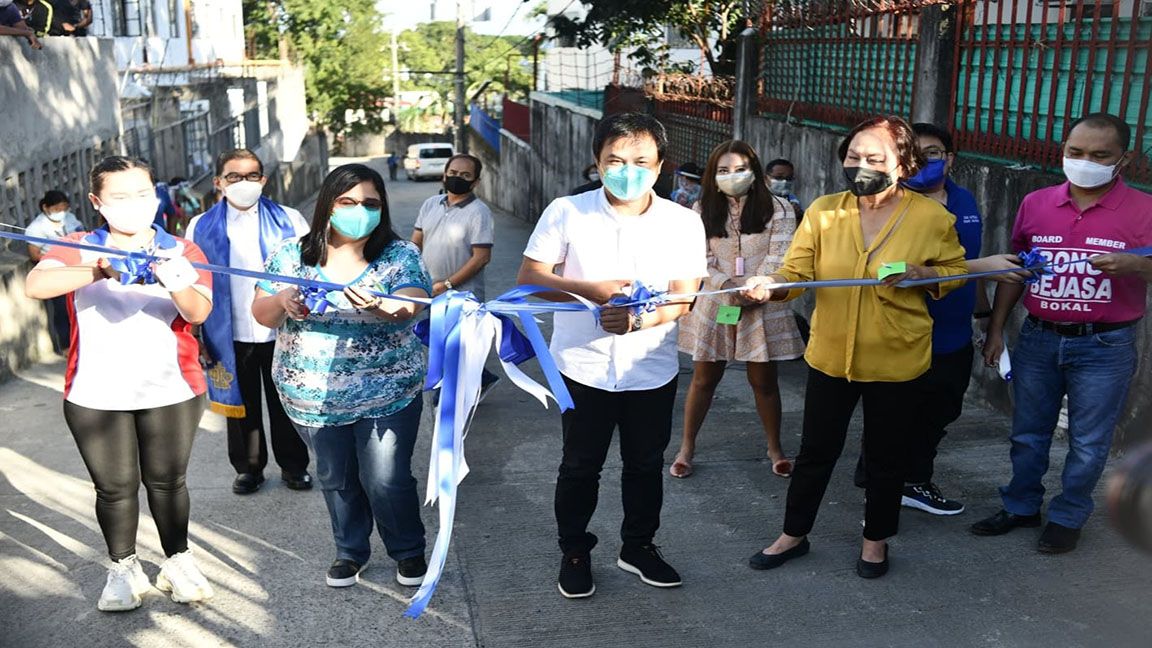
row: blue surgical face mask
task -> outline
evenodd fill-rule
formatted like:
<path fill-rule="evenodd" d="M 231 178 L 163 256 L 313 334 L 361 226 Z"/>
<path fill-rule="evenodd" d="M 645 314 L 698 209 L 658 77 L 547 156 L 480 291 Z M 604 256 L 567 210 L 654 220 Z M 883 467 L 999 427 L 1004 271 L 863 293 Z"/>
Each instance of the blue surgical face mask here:
<path fill-rule="evenodd" d="M 658 175 L 648 168 L 627 164 L 608 168 L 602 176 L 603 186 L 614 196 L 618 199 L 625 202 L 632 202 L 646 195 L 655 183 Z"/>
<path fill-rule="evenodd" d="M 908 179 L 903 182 L 904 186 L 916 192 L 922 192 L 934 189 L 940 185 L 944 180 L 946 173 L 947 160 L 943 159 L 927 160 L 927 162 L 916 175 Z"/>
<path fill-rule="evenodd" d="M 371 234 L 381 221 L 381 209 L 368 209 L 361 205 L 338 207 L 333 210 L 329 224 L 341 234 L 352 239 L 361 239 Z"/>

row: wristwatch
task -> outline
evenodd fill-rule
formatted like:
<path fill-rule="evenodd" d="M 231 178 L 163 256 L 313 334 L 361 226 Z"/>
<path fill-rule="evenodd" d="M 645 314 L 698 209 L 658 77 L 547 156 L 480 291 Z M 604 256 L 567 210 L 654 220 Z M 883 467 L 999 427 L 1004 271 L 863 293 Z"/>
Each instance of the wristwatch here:
<path fill-rule="evenodd" d="M 641 313 L 634 313 L 631 317 L 629 332 L 635 332 L 641 330 L 643 326 L 643 321 Z"/>
<path fill-rule="evenodd" d="M 450 279 L 446 279 L 443 281 L 444 287 L 445 285 L 446 290 L 452 290 L 454 287 Z"/>

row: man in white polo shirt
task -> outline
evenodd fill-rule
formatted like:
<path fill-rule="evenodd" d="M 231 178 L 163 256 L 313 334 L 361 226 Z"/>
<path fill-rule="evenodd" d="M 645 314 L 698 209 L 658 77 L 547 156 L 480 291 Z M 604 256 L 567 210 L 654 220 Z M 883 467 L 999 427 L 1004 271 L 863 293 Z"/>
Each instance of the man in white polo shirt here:
<path fill-rule="evenodd" d="M 586 530 L 597 504 L 600 475 L 615 429 L 619 428 L 623 467 L 621 485 L 624 514 L 621 551 L 616 565 L 656 587 L 680 586 L 680 576 L 663 558 L 652 541 L 661 521 L 663 455 L 670 438 L 678 371 L 676 320 L 690 310 L 685 302 L 644 311 L 602 307 L 599 326 L 591 313 L 556 313 L 551 348 L 576 407 L 562 415 L 563 453 L 555 493 L 555 511 L 563 556 L 558 581 L 559 591 L 567 598 L 589 597 L 595 592 L 589 556 L 598 539 Z M 614 296 L 630 293 L 636 281 L 655 291 L 695 293 L 706 273 L 706 237 L 698 214 L 655 195 L 652 189 L 660 170 L 667 141 L 664 127 L 648 114 L 626 113 L 609 117 L 598 126 L 592 149 L 604 188 L 554 200 L 541 217 L 525 251 L 518 283 L 542 285 L 605 304 Z M 552 293 L 554 300 L 572 299 L 567 294 Z"/>
<path fill-rule="evenodd" d="M 264 432 L 261 383 L 269 417 L 271 445 L 284 482 L 291 490 L 311 490 L 313 480 L 307 471 L 309 452 L 285 413 L 271 378 L 275 331 L 259 324 L 251 313 L 257 280 L 233 275 L 213 283 L 214 310 L 202 327 L 201 343 L 211 362 L 208 368 L 210 409 L 227 416 L 228 457 L 237 474 L 232 487 L 234 493 L 242 495 L 256 492 L 264 482 L 263 471 L 268 461 L 268 450 Z M 280 205 L 262 195 L 266 181 L 261 160 L 248 148 L 222 152 L 217 159 L 215 184 L 225 199 L 190 222 L 185 236 L 201 247 L 210 263 L 263 272 L 265 260 L 283 240 L 298 238 L 309 232 L 309 224 L 297 210 Z"/>

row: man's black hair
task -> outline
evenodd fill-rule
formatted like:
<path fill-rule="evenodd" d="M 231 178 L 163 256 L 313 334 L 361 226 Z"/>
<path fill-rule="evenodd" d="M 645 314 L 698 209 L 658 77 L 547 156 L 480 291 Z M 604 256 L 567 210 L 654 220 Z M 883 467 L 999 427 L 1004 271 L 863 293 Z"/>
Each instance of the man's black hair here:
<path fill-rule="evenodd" d="M 912 124 L 913 130 L 917 136 L 926 136 L 933 137 L 941 141 L 947 153 L 955 153 L 954 141 L 951 134 L 945 129 L 931 123 L 922 122 Z"/>
<path fill-rule="evenodd" d="M 642 113 L 631 112 L 615 114 L 601 121 L 596 130 L 592 145 L 593 158 L 599 160 L 603 147 L 610 142 L 620 138 L 634 138 L 639 136 L 648 135 L 654 139 L 658 150 L 658 157 L 663 160 L 667 146 L 667 134 L 664 125 L 652 116 Z"/>
<path fill-rule="evenodd" d="M 1108 113 L 1099 112 L 1086 115 L 1075 120 L 1069 125 L 1068 134 L 1078 125 L 1085 124 L 1096 128 L 1111 129 L 1115 131 L 1118 142 L 1126 152 L 1131 145 L 1131 128 L 1123 119 Z"/>

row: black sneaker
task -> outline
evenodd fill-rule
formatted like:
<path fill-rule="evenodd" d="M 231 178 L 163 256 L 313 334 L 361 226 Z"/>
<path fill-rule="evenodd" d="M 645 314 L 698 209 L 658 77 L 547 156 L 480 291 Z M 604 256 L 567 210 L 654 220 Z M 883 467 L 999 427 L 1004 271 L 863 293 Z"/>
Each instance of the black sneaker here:
<path fill-rule="evenodd" d="M 396 580 L 401 585 L 411 587 L 420 586 L 423 582 L 427 569 L 427 565 L 424 557 L 421 555 L 398 561 L 397 565 Z"/>
<path fill-rule="evenodd" d="M 682 581 L 678 573 L 663 558 L 656 545 L 651 544 L 640 546 L 623 546 L 616 565 L 625 571 L 637 575 L 644 583 L 657 587 L 667 588 L 680 586 Z"/>
<path fill-rule="evenodd" d="M 337 559 L 332 564 L 328 570 L 326 576 L 326 582 L 329 587 L 348 587 L 359 583 L 359 574 L 364 570 L 364 566 L 351 560 L 343 559 Z"/>
<path fill-rule="evenodd" d="M 934 483 L 929 483 L 914 485 L 905 485 L 903 492 L 902 502 L 903 506 L 927 512 L 934 515 L 947 516 L 961 514 L 964 510 L 964 506 L 961 502 L 945 498 Z"/>
<path fill-rule="evenodd" d="M 593 581 L 589 553 L 565 555 L 562 560 L 558 580 L 558 588 L 563 597 L 570 599 L 591 597 L 595 591 L 595 585 Z"/>

